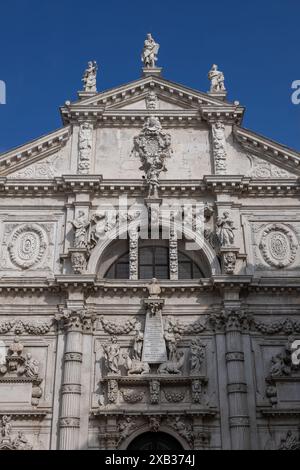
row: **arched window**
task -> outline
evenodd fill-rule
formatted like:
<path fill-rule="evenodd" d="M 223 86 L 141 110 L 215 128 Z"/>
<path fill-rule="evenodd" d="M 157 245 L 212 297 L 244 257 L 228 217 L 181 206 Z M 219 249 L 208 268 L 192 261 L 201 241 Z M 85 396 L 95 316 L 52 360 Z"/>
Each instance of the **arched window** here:
<path fill-rule="evenodd" d="M 169 265 L 169 247 L 152 244 L 150 245 L 139 247 L 139 255 L 138 259 L 139 263 L 138 267 L 139 279 L 151 279 L 154 277 L 160 280 L 165 280 L 170 278 Z M 187 255 L 180 250 L 178 253 L 178 279 L 184 280 L 193 279 L 199 279 L 205 277 L 198 264 Z M 108 279 L 129 279 L 129 253 L 126 253 L 117 259 L 109 268 L 104 277 Z"/>
<path fill-rule="evenodd" d="M 117 261 L 112 264 L 106 273 L 105 278 L 112 279 L 129 279 L 129 253 L 126 253 L 126 254 L 117 259 Z"/>

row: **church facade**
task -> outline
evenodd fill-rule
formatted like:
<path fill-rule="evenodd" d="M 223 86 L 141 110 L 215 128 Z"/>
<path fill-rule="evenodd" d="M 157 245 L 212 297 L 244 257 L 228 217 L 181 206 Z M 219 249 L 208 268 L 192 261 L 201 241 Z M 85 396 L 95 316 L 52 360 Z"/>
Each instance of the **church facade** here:
<path fill-rule="evenodd" d="M 183 449 L 300 449 L 300 372 L 298 351 L 300 343 L 300 270 L 299 153 L 242 127 L 244 108 L 240 103 L 227 101 L 224 76 L 214 65 L 209 73 L 210 92 L 201 92 L 165 79 L 156 62 L 159 46 L 149 34 L 144 45 L 142 78 L 107 91 L 96 92 L 97 63 L 89 62 L 77 100 L 61 107 L 62 127 L 50 134 L 0 155 L 0 406 L 0 449 L 140 449 L 173 451 Z"/>

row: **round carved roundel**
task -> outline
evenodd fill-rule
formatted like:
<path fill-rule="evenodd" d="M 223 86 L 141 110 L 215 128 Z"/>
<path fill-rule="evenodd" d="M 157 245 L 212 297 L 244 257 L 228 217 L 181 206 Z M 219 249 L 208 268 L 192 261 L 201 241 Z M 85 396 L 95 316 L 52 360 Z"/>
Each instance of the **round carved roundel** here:
<path fill-rule="evenodd" d="M 8 248 L 11 260 L 15 265 L 23 269 L 27 269 L 36 264 L 42 259 L 47 247 L 47 239 L 43 230 L 37 224 L 24 224 L 15 229 L 8 244 Z"/>
<path fill-rule="evenodd" d="M 296 236 L 289 228 L 281 224 L 273 224 L 268 226 L 263 230 L 259 246 L 262 255 L 265 261 L 271 266 L 281 268 L 289 266 L 295 259 L 298 247 L 298 242 Z"/>

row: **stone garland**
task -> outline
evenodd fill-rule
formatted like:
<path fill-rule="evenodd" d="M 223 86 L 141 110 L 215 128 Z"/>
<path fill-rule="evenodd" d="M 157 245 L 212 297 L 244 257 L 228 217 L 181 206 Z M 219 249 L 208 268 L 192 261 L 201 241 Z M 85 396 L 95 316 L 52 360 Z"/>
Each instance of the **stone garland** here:
<path fill-rule="evenodd" d="M 114 322 L 110 320 L 106 320 L 103 315 L 102 317 L 101 315 L 100 320 L 104 331 L 112 335 L 120 335 L 127 334 L 133 331 L 135 328 L 137 322 L 136 318 L 131 318 L 127 320 L 123 323 L 121 323 L 117 321 Z"/>
<path fill-rule="evenodd" d="M 47 334 L 50 330 L 53 323 L 53 319 L 48 322 L 41 323 L 35 322 L 37 323 L 31 322 L 25 322 L 22 320 L 8 320 L 0 323 L 0 334 L 5 334 L 13 330 L 14 334 L 22 334 L 25 332 L 32 335 L 40 335 Z"/>

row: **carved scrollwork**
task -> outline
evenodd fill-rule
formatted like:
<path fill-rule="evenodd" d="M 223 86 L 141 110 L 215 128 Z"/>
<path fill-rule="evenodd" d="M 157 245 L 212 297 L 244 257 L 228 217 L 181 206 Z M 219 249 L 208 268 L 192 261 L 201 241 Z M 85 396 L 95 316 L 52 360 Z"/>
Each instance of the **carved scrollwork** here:
<path fill-rule="evenodd" d="M 18 267 L 22 269 L 27 269 L 39 263 L 42 259 L 47 249 L 48 245 L 47 235 L 39 225 L 35 224 L 22 224 L 15 229 L 12 234 L 8 245 L 8 249 L 11 261 Z"/>
<path fill-rule="evenodd" d="M 259 248 L 262 256 L 266 263 L 273 267 L 280 268 L 286 267 L 292 264 L 295 260 L 299 244 L 295 234 L 285 225 L 276 223 L 266 226 L 262 232 L 259 244 Z"/>

